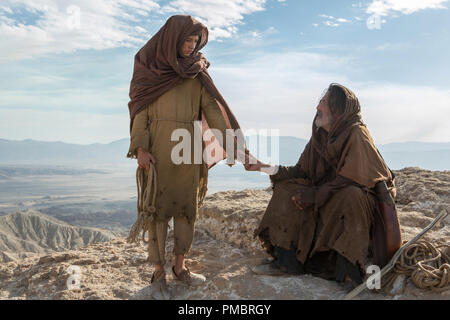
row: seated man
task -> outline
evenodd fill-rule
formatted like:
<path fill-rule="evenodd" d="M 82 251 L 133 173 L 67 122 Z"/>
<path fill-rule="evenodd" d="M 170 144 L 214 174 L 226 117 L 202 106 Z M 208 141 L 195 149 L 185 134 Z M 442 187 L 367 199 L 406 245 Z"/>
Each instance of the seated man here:
<path fill-rule="evenodd" d="M 253 267 L 254 273 L 269 275 L 310 273 L 325 278 L 348 283 L 353 286 L 362 283 L 368 260 L 382 268 L 401 245 L 400 229 L 393 200 L 395 194 L 394 177 L 376 148 L 367 128 L 361 118 L 359 101 L 352 91 L 338 84 L 331 84 L 317 107 L 317 113 L 314 120 L 312 136 L 296 165 L 289 167 L 280 166 L 277 173 L 270 176 L 273 186 L 273 195 L 255 235 L 259 238 L 266 251 L 274 258 L 272 262 Z M 259 162 L 245 167 L 250 171 L 263 171 L 267 165 Z"/>

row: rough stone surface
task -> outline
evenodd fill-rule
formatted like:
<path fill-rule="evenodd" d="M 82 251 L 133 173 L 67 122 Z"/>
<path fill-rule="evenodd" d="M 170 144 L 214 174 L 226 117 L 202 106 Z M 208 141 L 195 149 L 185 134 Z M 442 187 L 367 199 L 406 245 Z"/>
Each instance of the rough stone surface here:
<path fill-rule="evenodd" d="M 171 257 L 167 265 L 168 283 L 174 299 L 342 299 L 347 292 L 340 284 L 306 275 L 277 277 L 257 276 L 250 271 L 251 267 L 267 257 L 253 237 L 253 233 L 271 196 L 271 190 L 247 190 L 216 193 L 207 197 L 204 207 L 200 210 L 193 247 L 186 262 L 192 271 L 204 274 L 208 280 L 200 287 L 191 290 L 172 278 L 170 271 L 173 261 Z M 147 254 L 144 245 L 128 244 L 122 237 L 110 241 L 93 244 L 76 250 L 31 256 L 23 259 L 0 264 L 0 299 L 150 299 L 149 284 L 153 268 L 146 262 Z M 409 240 L 429 224 L 440 211 L 450 207 L 450 172 L 431 172 L 413 168 L 397 171 L 399 216 L 405 240 Z M 408 280 L 405 292 L 391 295 L 365 291 L 356 299 L 450 299 L 450 292 L 435 293 L 417 288 Z M 430 241 L 449 243 L 450 235 L 448 217 L 425 237 Z M 167 247 L 168 258 L 172 255 L 173 243 L 171 230 Z M 76 289 L 77 279 L 76 274 L 69 274 L 67 270 L 78 270 L 80 274 L 80 286 Z"/>

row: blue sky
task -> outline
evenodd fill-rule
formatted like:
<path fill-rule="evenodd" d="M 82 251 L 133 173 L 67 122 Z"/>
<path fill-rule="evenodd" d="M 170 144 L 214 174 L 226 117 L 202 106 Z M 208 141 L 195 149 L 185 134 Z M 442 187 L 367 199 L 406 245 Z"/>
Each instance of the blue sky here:
<path fill-rule="evenodd" d="M 47 141 L 61 141 L 85 144 L 100 142 L 105 143 L 128 136 L 128 89 L 132 73 L 134 53 L 174 14 L 191 14 L 206 24 L 210 30 L 210 41 L 204 52 L 212 64 L 210 72 L 244 129 L 265 130 L 279 129 L 280 134 L 309 138 L 316 104 L 324 89 L 332 82 L 342 83 L 354 91 L 361 100 L 363 117 L 377 143 L 412 141 L 450 141 L 450 85 L 448 53 L 450 49 L 450 0 L 370 0 L 366 1 L 328 0 L 310 1 L 280 0 L 97 0 L 43 0 L 39 1 L 5 0 L 0 5 L 0 138 L 21 140 L 29 138 Z"/>

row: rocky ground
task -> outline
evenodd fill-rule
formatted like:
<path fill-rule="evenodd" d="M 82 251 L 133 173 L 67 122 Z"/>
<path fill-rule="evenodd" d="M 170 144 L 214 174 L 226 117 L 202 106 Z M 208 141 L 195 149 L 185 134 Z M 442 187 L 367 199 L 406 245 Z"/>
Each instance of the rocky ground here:
<path fill-rule="evenodd" d="M 29 210 L 22 212 L 18 212 L 8 215 L 0 217 L 0 263 L 13 261 L 36 255 L 69 250 L 74 250 L 88 245 L 93 243 L 109 241 L 118 237 L 120 234 L 101 229 L 73 226 L 36 211 Z"/>
<path fill-rule="evenodd" d="M 249 269 L 266 257 L 252 235 L 271 196 L 270 190 L 246 190 L 215 193 L 208 196 L 199 216 L 194 243 L 187 264 L 192 271 L 204 274 L 207 278 L 206 284 L 191 290 L 169 276 L 169 286 L 173 299 L 342 299 L 347 292 L 337 283 L 316 278 L 309 275 L 277 277 L 256 276 Z M 29 257 L 22 260 L 0 264 L 0 299 L 150 299 L 149 286 L 152 269 L 146 261 L 147 254 L 144 245 L 129 244 L 122 238 L 117 238 L 112 241 L 94 244 L 75 250 Z M 411 239 L 426 226 L 443 210 L 450 208 L 450 172 L 433 172 L 412 168 L 397 171 L 399 216 L 405 241 Z M 357 299 L 450 299 L 450 291 L 435 293 L 417 288 L 409 281 L 404 294 L 390 295 L 365 291 Z M 450 243 L 450 216 L 436 227 L 424 238 L 437 243 Z M 171 239 L 166 247 L 169 257 L 173 246 Z M 169 259 L 167 271 L 169 275 L 172 263 Z M 68 274 L 70 270 L 76 274 Z"/>

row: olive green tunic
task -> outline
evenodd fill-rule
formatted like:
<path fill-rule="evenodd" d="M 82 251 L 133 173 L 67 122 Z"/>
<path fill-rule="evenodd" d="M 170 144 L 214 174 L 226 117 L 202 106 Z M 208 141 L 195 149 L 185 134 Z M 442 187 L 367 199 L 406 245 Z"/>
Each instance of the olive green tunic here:
<path fill-rule="evenodd" d="M 194 163 L 194 121 L 198 121 L 201 117 L 201 112 L 203 112 L 210 128 L 220 130 L 225 140 L 227 126 L 220 109 L 217 103 L 205 89 L 198 79 L 186 79 L 178 86 L 172 89 L 161 96 L 145 110 L 136 115 L 134 120 L 128 157 L 137 158 L 137 149 L 142 148 L 150 152 L 156 160 L 157 185 L 156 208 L 156 220 L 167 220 L 173 217 L 185 217 L 192 222 L 197 217 L 200 178 L 204 165 Z M 191 139 L 189 143 L 191 147 L 191 164 L 174 164 L 171 158 L 172 149 L 183 141 L 171 141 L 173 130 L 185 128 L 190 134 Z"/>

